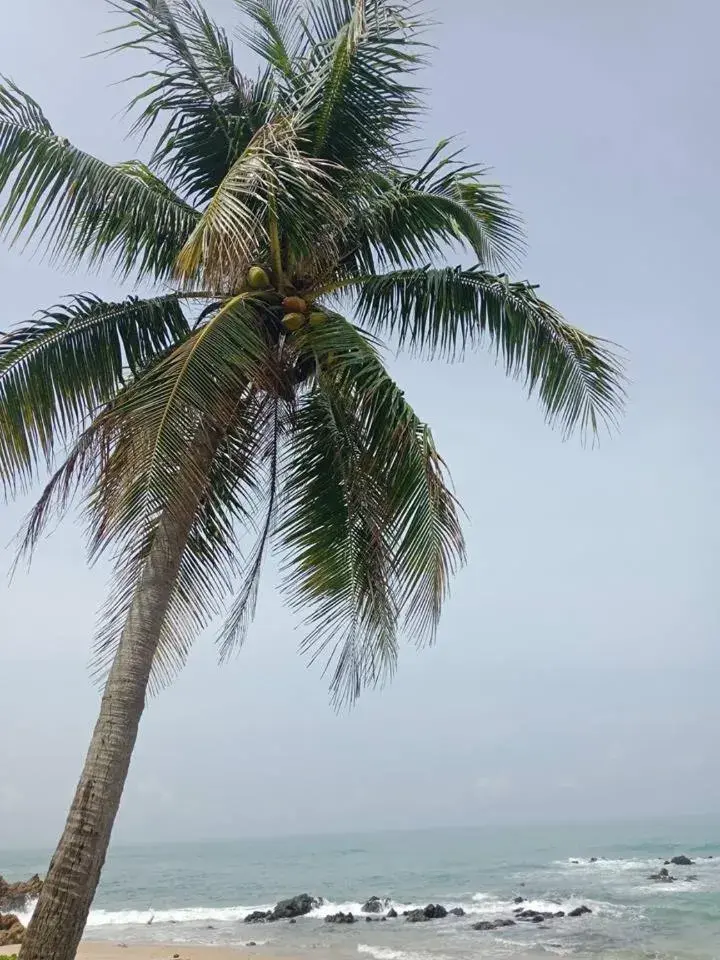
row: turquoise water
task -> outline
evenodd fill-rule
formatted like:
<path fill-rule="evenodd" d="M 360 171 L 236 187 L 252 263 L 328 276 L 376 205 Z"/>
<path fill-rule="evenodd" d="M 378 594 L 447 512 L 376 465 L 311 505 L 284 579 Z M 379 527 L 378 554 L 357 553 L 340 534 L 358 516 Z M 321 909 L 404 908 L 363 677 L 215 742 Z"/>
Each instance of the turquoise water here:
<path fill-rule="evenodd" d="M 442 830 L 125 847 L 115 846 L 111 851 L 85 935 L 93 939 L 239 944 L 256 941 L 253 952 L 280 954 L 324 953 L 347 958 L 367 955 L 372 960 L 468 960 L 472 957 L 510 957 L 534 954 L 586 957 L 720 960 L 720 821 L 690 820 L 663 824 Z M 324 915 L 341 909 L 356 912 L 370 895 L 391 896 L 398 910 L 431 902 L 464 907 L 467 917 L 410 925 L 402 919 L 337 927 L 323 922 Z M 488 932 L 473 931 L 473 921 L 511 915 L 515 896 L 523 896 L 532 909 L 558 911 L 586 903 L 593 911 L 589 917 L 560 919 Z M 295 924 L 244 925 L 244 914 L 303 891 L 325 899 L 323 906 Z M 46 854 L 17 852 L 0 854 L 0 872 L 13 878 L 44 871 Z M 677 883 L 659 886 L 647 878 L 662 866 L 661 860 L 685 852 L 697 862 L 693 867 L 672 867 Z"/>

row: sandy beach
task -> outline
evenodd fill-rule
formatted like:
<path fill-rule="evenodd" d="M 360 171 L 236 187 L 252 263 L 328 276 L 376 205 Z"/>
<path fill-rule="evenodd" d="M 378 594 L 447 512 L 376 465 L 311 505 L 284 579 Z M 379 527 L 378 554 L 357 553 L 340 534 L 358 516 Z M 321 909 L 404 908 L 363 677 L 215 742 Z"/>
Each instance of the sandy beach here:
<path fill-rule="evenodd" d="M 143 945 L 134 944 L 126 946 L 116 943 L 92 942 L 87 941 L 82 943 L 77 954 L 77 960 L 174 960 L 236 960 L 241 956 L 245 958 L 255 952 L 252 948 L 235 949 L 226 947 L 163 944 Z M 19 951 L 19 947 L 1 947 L 0 955 L 13 955 Z M 288 958 L 273 957 L 269 958 L 263 953 L 264 960 L 288 960 Z"/>

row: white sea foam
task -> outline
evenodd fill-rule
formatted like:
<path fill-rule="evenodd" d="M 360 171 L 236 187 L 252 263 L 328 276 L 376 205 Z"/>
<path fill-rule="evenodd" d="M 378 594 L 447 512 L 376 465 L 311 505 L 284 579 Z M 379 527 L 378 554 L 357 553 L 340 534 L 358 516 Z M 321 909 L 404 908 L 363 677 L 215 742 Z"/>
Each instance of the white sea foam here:
<path fill-rule="evenodd" d="M 558 860 L 553 862 L 554 866 L 566 868 L 590 868 L 594 871 L 620 872 L 641 869 L 649 869 L 655 866 L 660 862 L 657 858 L 643 859 L 598 859 L 594 861 L 587 858 L 573 857 L 566 860 Z"/>
<path fill-rule="evenodd" d="M 624 908 L 618 905 L 585 897 L 570 896 L 562 899 L 546 899 L 536 898 L 524 899 L 521 903 L 517 903 L 513 900 L 500 899 L 484 893 L 478 893 L 473 896 L 471 905 L 461 904 L 468 915 L 476 914 L 489 916 L 506 915 L 517 909 L 531 910 L 539 912 L 554 912 L 562 911 L 566 913 L 582 905 L 588 906 L 594 914 L 613 916 L 618 916 L 623 913 Z"/>
<path fill-rule="evenodd" d="M 347 913 L 349 912 L 358 915 L 362 914 L 362 907 L 364 902 L 356 901 L 337 902 L 333 901 L 324 901 L 320 906 L 311 911 L 307 916 L 313 918 L 323 918 L 340 912 Z M 391 900 L 387 900 L 387 906 L 384 912 L 392 907 L 399 914 L 407 910 L 423 908 L 427 905 L 427 900 L 420 903 L 409 903 Z"/>
<path fill-rule="evenodd" d="M 91 910 L 87 923 L 88 928 L 176 925 L 236 924 L 242 922 L 247 915 L 256 910 L 269 911 L 275 904 L 239 905 L 224 907 L 196 906 L 155 909 L 150 905 L 144 909 L 107 910 L 98 908 Z M 517 907 L 543 912 L 569 911 L 585 903 L 597 914 L 616 915 L 623 910 L 615 905 L 586 898 L 572 897 L 560 900 L 534 898 L 524 900 L 520 905 L 509 899 L 503 899 L 484 892 L 476 892 L 469 901 L 439 898 L 449 911 L 460 906 L 468 916 L 493 917 L 510 914 Z M 362 903 L 358 901 L 337 902 L 328 899 L 301 919 L 321 919 L 340 912 L 362 916 Z M 386 909 L 392 907 L 400 916 L 405 911 L 425 908 L 426 902 L 406 902 L 390 900 Z M 32 914 L 32 909 L 18 917 L 26 926 Z M 405 958 L 379 957 L 375 960 L 405 960 Z M 667 886 L 686 888 L 691 885 L 676 884 Z M 454 917 L 448 917 L 449 922 L 454 922 Z M 655 890 L 662 885 L 654 885 Z"/>
<path fill-rule="evenodd" d="M 364 954 L 371 956 L 375 960 L 446 960 L 446 956 L 442 954 L 420 951 L 407 951 L 384 947 L 375 946 L 361 943 L 357 948 L 358 952 Z"/>
<path fill-rule="evenodd" d="M 245 916 L 255 910 L 272 910 L 273 903 L 250 907 L 241 905 L 228 907 L 213 907 L 209 906 L 181 907 L 156 910 L 151 907 L 143 910 L 114 910 L 94 909 L 90 912 L 87 923 L 88 928 L 111 926 L 135 926 L 157 924 L 192 924 L 216 922 L 226 922 L 231 923 L 243 920 Z M 26 926 L 32 914 L 32 909 L 18 917 Z"/>

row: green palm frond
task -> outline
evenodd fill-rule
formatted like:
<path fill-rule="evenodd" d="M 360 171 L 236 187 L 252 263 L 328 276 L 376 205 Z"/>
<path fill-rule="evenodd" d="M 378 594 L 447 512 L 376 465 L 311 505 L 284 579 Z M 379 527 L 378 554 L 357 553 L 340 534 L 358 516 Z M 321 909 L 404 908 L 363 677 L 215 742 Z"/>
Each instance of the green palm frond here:
<path fill-rule="evenodd" d="M 520 219 L 510 205 L 502 187 L 487 180 L 487 168 L 461 162 L 464 150 L 447 151 L 452 141 L 440 140 L 418 172 L 407 174 L 406 181 L 409 188 L 431 196 L 444 208 L 448 216 L 455 219 L 455 239 L 467 244 L 482 266 L 495 268 L 516 263 L 524 248 L 524 239 Z"/>
<path fill-rule="evenodd" d="M 310 393 L 300 401 L 285 458 L 286 483 L 282 491 L 278 535 L 287 564 L 286 590 L 294 607 L 311 609 L 303 649 L 326 662 L 336 703 L 354 700 L 364 686 L 377 684 L 393 673 L 397 657 L 397 631 L 403 622 L 416 639 L 433 639 L 451 575 L 465 557 L 455 498 L 446 485 L 442 463 L 436 452 L 428 428 L 420 422 L 385 369 L 372 342 L 338 315 L 332 315 L 324 327 L 304 332 L 297 349 L 312 356 L 318 370 Z"/>
<path fill-rule="evenodd" d="M 8 492 L 29 482 L 42 462 L 51 463 L 58 444 L 72 437 L 75 432 L 97 408 L 112 398 L 128 374 L 135 375 L 171 345 L 182 341 L 189 330 L 178 296 L 173 294 L 148 300 L 132 297 L 120 303 L 107 302 L 91 294 L 82 294 L 43 312 L 33 321 L 19 325 L 0 337 L 0 481 Z"/>
<path fill-rule="evenodd" d="M 27 242 L 36 241 L 50 256 L 74 266 L 84 259 L 92 264 L 109 263 L 124 275 L 167 277 L 176 256 L 197 222 L 197 214 L 164 184 L 136 163 L 111 166 L 83 152 L 55 133 L 37 103 L 7 80 L 0 88 L 0 229 L 13 243 L 24 237 Z"/>
<path fill-rule="evenodd" d="M 277 120 L 262 128 L 234 164 L 218 189 L 178 259 L 177 271 L 185 282 L 200 282 L 202 286 L 221 290 L 243 288 L 248 267 L 255 261 L 277 264 L 281 252 L 274 237 L 283 236 L 288 254 L 295 259 L 324 257 L 325 263 L 333 254 L 331 226 L 344 218 L 343 208 L 331 191 L 334 169 L 303 154 L 300 148 L 302 134 L 291 121 Z M 277 286 L 282 286 L 282 276 L 275 276 Z"/>
<path fill-rule="evenodd" d="M 309 118 L 314 153 L 353 171 L 383 165 L 400 148 L 420 110 L 418 89 L 406 81 L 423 63 L 419 37 L 424 25 L 414 13 L 414 4 L 387 0 L 319 0 L 308 7 L 306 25 L 308 62 L 306 92 L 303 97 L 302 110 Z"/>
<path fill-rule="evenodd" d="M 397 613 L 390 585 L 390 553 L 383 532 L 382 502 L 358 455 L 360 440 L 354 436 L 351 412 L 334 404 L 317 388 L 300 403 L 284 469 L 287 479 L 282 491 L 283 511 L 280 532 L 289 570 L 285 585 L 292 607 L 311 611 L 306 619 L 309 631 L 303 643 L 303 650 L 326 661 L 326 670 L 330 671 L 333 697 L 339 703 L 356 698 L 364 685 L 372 685 L 394 671 L 397 655 Z"/>
<path fill-rule="evenodd" d="M 152 458 L 154 436 L 144 434 L 142 422 L 133 438 L 128 437 L 126 424 L 111 423 L 110 430 L 117 431 L 112 451 L 96 484 L 89 512 L 90 527 L 103 537 L 95 536 L 95 552 L 111 546 L 115 574 L 96 640 L 92 665 L 96 675 L 102 675 L 112 661 L 128 610 L 145 573 L 155 544 L 171 529 L 187 529 L 169 604 L 161 627 L 150 687 L 155 691 L 167 683 L 183 665 L 195 637 L 219 612 L 239 573 L 240 547 L 236 529 L 246 529 L 258 501 L 259 455 L 267 400 L 246 387 L 233 403 L 215 411 L 209 424 L 196 416 L 187 424 L 183 460 L 161 472 Z M 138 465 L 131 475 L 127 470 L 128 457 L 136 456 Z M 123 511 L 134 500 L 139 512 L 135 518 Z"/>
<path fill-rule="evenodd" d="M 255 490 L 262 471 L 260 453 L 267 423 L 268 396 L 287 392 L 277 360 L 276 349 L 265 333 L 264 306 L 243 295 L 230 299 L 180 346 L 117 398 L 106 415 L 105 431 L 112 451 L 99 478 L 90 504 L 91 556 L 111 550 L 115 558 L 115 584 L 97 646 L 96 661 L 101 668 L 114 651 L 122 620 L 162 527 L 182 526 L 187 516 L 193 517 L 158 655 L 157 677 L 182 662 L 192 636 L 218 611 L 221 599 L 237 575 L 238 546 L 233 531 L 233 522 L 245 527 L 257 507 Z"/>
<path fill-rule="evenodd" d="M 243 644 L 255 615 L 257 597 L 263 565 L 275 528 L 277 513 L 281 444 L 287 425 L 284 420 L 281 402 L 275 398 L 268 406 L 268 419 L 267 438 L 258 458 L 257 488 L 266 492 L 262 504 L 263 516 L 254 546 L 243 565 L 239 586 L 234 588 L 235 598 L 225 621 L 218 641 L 221 662 L 227 660 L 233 652 L 239 650 Z"/>
<path fill-rule="evenodd" d="M 297 0 L 235 0 L 250 22 L 250 28 L 242 32 L 247 46 L 284 80 L 291 82 L 291 89 L 297 83 L 298 57 L 301 51 L 302 21 L 298 14 Z"/>
<path fill-rule="evenodd" d="M 267 74 L 256 81 L 244 77 L 235 66 L 231 42 L 224 30 L 214 23 L 200 4 L 186 0 L 116 0 L 113 5 L 117 11 L 130 15 L 131 19 L 115 30 L 130 31 L 132 37 L 114 46 L 115 51 L 137 50 L 153 56 L 161 69 L 151 69 L 129 79 L 150 83 L 132 100 L 131 109 L 140 108 L 140 113 L 133 129 L 147 136 L 157 124 L 162 124 L 151 164 L 161 170 L 175 188 L 201 206 L 205 204 L 224 177 L 233 161 L 268 118 L 272 100 L 272 78 Z"/>
<path fill-rule="evenodd" d="M 500 188 L 483 182 L 480 171 L 455 171 L 430 181 L 423 174 L 395 172 L 367 174 L 355 187 L 355 209 L 349 216 L 342 243 L 343 257 L 337 271 L 338 277 L 378 273 L 388 269 L 444 262 L 451 247 L 468 252 L 486 266 L 514 260 L 522 246 L 522 235 L 517 218 L 506 202 Z M 471 193 L 473 198 L 467 203 L 463 196 Z"/>
<path fill-rule="evenodd" d="M 550 424 L 558 424 L 566 435 L 578 428 L 583 435 L 596 433 L 601 425 L 614 426 L 621 412 L 624 395 L 624 378 L 621 364 L 611 344 L 568 324 L 555 309 L 540 299 L 533 286 L 476 269 L 408 270 L 357 280 L 358 316 L 373 330 L 391 335 L 401 346 L 423 354 L 453 356 L 486 342 L 503 360 L 507 374 L 522 379 L 530 394 L 537 393 Z"/>

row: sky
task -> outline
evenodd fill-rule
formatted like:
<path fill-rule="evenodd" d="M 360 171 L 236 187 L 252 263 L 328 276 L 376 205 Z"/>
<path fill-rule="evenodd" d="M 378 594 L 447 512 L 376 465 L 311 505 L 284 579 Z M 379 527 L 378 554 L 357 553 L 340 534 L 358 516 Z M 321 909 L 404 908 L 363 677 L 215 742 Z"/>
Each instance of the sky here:
<path fill-rule="evenodd" d="M 505 184 L 528 229 L 528 253 L 517 275 L 541 283 L 541 291 L 572 323 L 622 344 L 628 359 L 629 403 L 620 431 L 592 449 L 549 430 L 536 404 L 483 353 L 451 366 L 397 358 L 391 366 L 422 417 L 431 423 L 467 513 L 468 563 L 456 580 L 435 648 L 419 652 L 408 643 L 391 687 L 365 694 L 352 712 L 334 714 L 324 678 L 298 655 L 299 625 L 281 605 L 274 568 L 268 569 L 251 638 L 237 660 L 218 668 L 212 634 L 202 638 L 176 684 L 148 705 L 116 828 L 116 841 L 171 840 L 504 822 L 529 823 L 680 815 L 716 811 L 720 802 L 717 732 L 720 722 L 720 593 L 715 585 L 720 533 L 718 442 L 720 327 L 712 284 L 718 261 L 720 138 L 717 115 L 719 6 L 712 0 L 609 0 L 601 4 L 556 0 L 446 0 L 436 8 L 433 63 L 425 75 L 430 107 L 419 135 L 428 143 L 459 134 L 473 160 L 493 166 L 492 178 Z M 96 715 L 99 694 L 86 669 L 96 616 L 106 588 L 107 569 L 87 569 L 80 525 L 69 520 L 42 544 L 31 570 L 6 583 L 12 551 L 0 552 L 0 846 L 48 847 L 60 832 Z M 109 161 L 134 155 L 122 111 L 128 90 L 113 84 L 137 64 L 83 55 L 102 48 L 101 31 L 114 23 L 106 4 L 84 0 L 37 0 L 5 10 L 0 38 L 0 70 L 39 100 L 58 132 Z M 65 273 L 1 248 L 2 330 L 73 292 L 121 293 L 107 277 Z M 0 506 L 0 544 L 9 543 L 29 504 Z M 210 0 L 207 8 L 228 27 L 238 21 L 234 0 Z M 237 64 L 254 68 L 238 44 Z"/>

